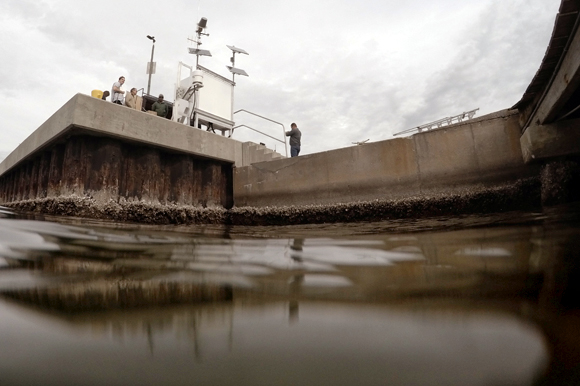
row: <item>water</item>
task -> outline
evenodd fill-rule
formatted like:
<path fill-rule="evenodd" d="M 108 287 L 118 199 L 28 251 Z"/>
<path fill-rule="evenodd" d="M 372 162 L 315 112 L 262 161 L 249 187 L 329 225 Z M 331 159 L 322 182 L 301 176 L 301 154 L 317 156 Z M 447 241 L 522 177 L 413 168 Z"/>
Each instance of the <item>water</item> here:
<path fill-rule="evenodd" d="M 397 385 L 569 385 L 580 381 L 580 316 L 576 294 L 580 261 L 580 207 L 571 205 L 538 211 L 369 223 L 274 227 L 172 226 L 145 226 L 69 218 L 28 218 L 5 209 L 0 209 L 0 385 Z"/>

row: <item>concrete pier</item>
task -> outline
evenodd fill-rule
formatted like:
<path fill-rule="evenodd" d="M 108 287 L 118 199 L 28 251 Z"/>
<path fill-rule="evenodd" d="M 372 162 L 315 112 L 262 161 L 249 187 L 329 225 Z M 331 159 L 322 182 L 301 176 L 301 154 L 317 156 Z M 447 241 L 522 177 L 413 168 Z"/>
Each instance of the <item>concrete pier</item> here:
<path fill-rule="evenodd" d="M 40 147 L 0 177 L 0 197 L 4 204 L 23 211 L 57 215 L 66 215 L 158 224 L 217 223 L 254 225 L 315 223 L 390 219 L 395 218 L 476 213 L 521 209 L 540 205 L 539 164 L 525 164 L 520 147 L 520 130 L 517 111 L 505 110 L 476 119 L 406 138 L 393 139 L 315 154 L 244 165 L 244 151 L 241 161 L 201 157 L 198 153 L 140 142 L 158 129 L 144 127 L 144 135 L 123 139 L 123 124 L 114 134 L 103 135 L 76 125 L 64 135 Z M 76 96 L 81 103 L 103 104 L 84 96 Z M 229 139 L 192 129 L 195 134 L 209 135 L 221 141 Z"/>
<path fill-rule="evenodd" d="M 233 206 L 232 187 L 232 168 L 254 162 L 274 159 L 283 157 L 263 147 L 249 142 L 244 143 L 155 116 L 123 107 L 81 94 L 77 94 L 33 133 L 0 164 L 0 202 L 6 203 L 47 198 L 78 197 L 91 199 L 98 203 L 125 201 L 222 207 L 227 208 Z"/>

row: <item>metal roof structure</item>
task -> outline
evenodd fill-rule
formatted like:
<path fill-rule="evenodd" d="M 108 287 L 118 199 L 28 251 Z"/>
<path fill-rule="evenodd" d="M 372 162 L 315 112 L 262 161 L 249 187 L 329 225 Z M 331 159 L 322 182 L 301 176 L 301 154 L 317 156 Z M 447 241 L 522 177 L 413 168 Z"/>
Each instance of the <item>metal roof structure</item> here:
<path fill-rule="evenodd" d="M 580 0 L 562 0 L 555 22 L 551 38 L 543 59 L 537 72 L 521 98 L 513 107 L 519 109 L 521 116 L 520 121 L 522 125 L 522 130 L 529 126 L 535 113 L 553 85 L 564 61 L 567 56 L 577 32 L 580 19 Z M 543 123 L 548 123 L 562 118 L 574 108 L 580 104 L 580 95 L 578 88 L 579 79 L 573 79 L 575 74 L 570 74 L 569 79 L 565 79 L 567 91 L 559 100 L 558 106 L 554 106 L 553 111 Z M 572 116 L 567 115 L 570 119 Z"/>

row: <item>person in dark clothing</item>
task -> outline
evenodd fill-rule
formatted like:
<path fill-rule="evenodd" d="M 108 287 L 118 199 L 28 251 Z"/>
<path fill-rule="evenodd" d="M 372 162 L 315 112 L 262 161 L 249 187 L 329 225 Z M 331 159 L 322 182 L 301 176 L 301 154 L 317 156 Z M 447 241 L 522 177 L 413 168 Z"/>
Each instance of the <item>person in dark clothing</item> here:
<path fill-rule="evenodd" d="M 160 94 L 157 101 L 155 102 L 154 103 L 152 107 L 152 111 L 155 111 L 159 117 L 167 117 L 168 111 L 168 105 L 164 103 L 164 98 L 163 94 Z"/>
<path fill-rule="evenodd" d="M 292 123 L 291 126 L 291 130 L 286 132 L 286 136 L 289 136 L 290 138 L 289 142 L 291 151 L 291 157 L 295 157 L 299 155 L 301 147 L 301 132 L 297 127 L 296 123 Z"/>

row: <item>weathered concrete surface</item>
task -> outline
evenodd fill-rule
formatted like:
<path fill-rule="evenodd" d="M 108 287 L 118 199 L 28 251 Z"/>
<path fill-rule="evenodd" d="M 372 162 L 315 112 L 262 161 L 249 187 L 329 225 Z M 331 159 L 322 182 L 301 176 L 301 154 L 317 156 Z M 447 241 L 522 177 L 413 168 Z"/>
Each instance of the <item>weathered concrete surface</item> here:
<path fill-rule="evenodd" d="M 238 207 L 247 206 L 255 207 L 301 205 L 331 204 L 380 199 L 397 199 L 428 194 L 446 193 L 451 194 L 475 187 L 482 188 L 513 182 L 519 179 L 538 175 L 539 168 L 524 164 L 519 141 L 520 131 L 517 112 L 505 110 L 490 115 L 483 119 L 455 125 L 405 138 L 395 139 L 287 159 L 254 164 L 234 169 L 234 205 Z"/>

